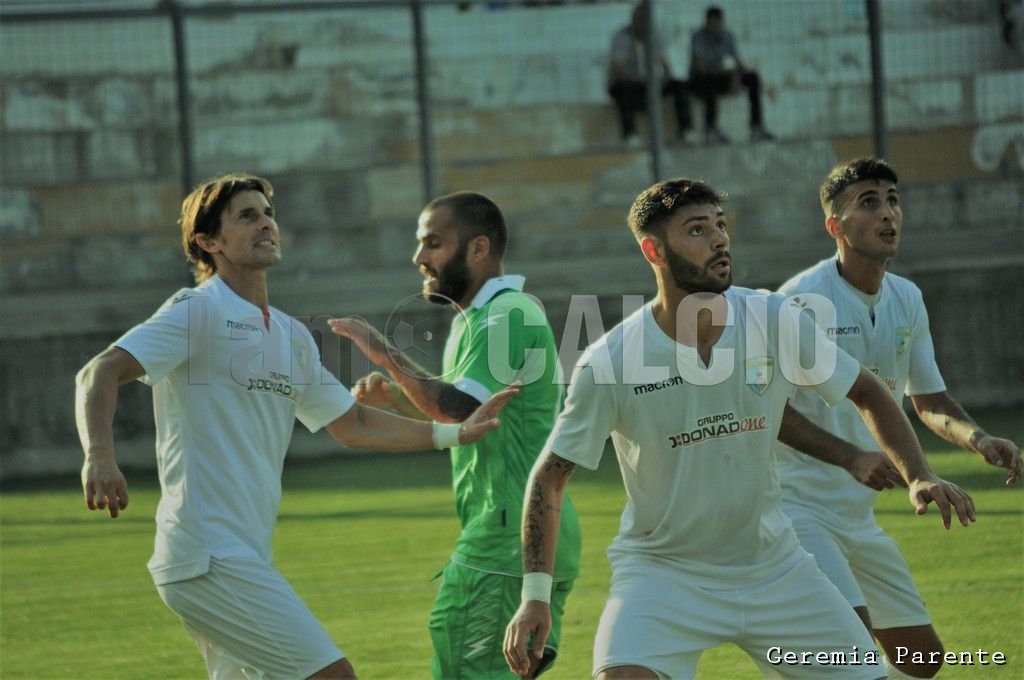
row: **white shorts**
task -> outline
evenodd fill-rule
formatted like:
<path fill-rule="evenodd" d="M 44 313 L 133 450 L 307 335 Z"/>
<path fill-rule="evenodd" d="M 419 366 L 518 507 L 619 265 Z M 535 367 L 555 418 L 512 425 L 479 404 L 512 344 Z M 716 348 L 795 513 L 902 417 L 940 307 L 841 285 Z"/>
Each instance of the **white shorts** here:
<path fill-rule="evenodd" d="M 631 665 L 644 667 L 674 680 L 694 678 L 701 651 L 732 642 L 745 651 L 765 674 L 771 677 L 876 679 L 886 675 L 873 641 L 855 612 L 807 555 L 798 555 L 762 580 L 748 585 L 711 587 L 697 581 L 672 561 L 640 555 L 627 555 L 613 559 L 610 595 L 600 620 L 594 646 L 594 675 L 609 667 Z M 819 664 L 812 655 L 823 652 L 846 663 Z M 777 658 L 792 651 L 802 663 L 780 662 Z"/>
<path fill-rule="evenodd" d="M 202 653 L 211 680 L 304 679 L 345 656 L 280 573 L 264 561 L 244 559 L 212 559 L 207 573 L 192 579 L 156 586 L 165 604 L 180 618 Z"/>
<path fill-rule="evenodd" d="M 815 557 L 819 567 L 839 589 L 852 607 L 867 606 L 875 630 L 899 627 L 931 625 L 931 621 L 920 595 L 914 584 L 910 571 L 895 542 L 875 523 L 855 529 L 841 530 L 833 525 L 825 523 L 805 509 L 789 505 L 785 508 L 803 547 Z"/>

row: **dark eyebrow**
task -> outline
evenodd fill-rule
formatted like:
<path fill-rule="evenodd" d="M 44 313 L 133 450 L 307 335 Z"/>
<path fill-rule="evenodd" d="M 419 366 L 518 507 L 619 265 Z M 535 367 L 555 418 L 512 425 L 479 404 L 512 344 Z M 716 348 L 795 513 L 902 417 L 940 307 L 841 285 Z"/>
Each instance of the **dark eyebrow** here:
<path fill-rule="evenodd" d="M 708 217 L 704 215 L 696 215 L 684 220 L 683 224 L 687 224 L 691 222 L 700 222 L 708 220 Z M 725 213 L 723 209 L 719 208 L 715 214 L 714 218 L 723 217 Z"/>
<path fill-rule="evenodd" d="M 876 187 L 870 187 L 872 188 L 867 188 L 858 193 L 854 198 L 854 199 L 859 201 L 862 198 L 866 196 L 871 195 L 882 193 L 880 188 Z"/>

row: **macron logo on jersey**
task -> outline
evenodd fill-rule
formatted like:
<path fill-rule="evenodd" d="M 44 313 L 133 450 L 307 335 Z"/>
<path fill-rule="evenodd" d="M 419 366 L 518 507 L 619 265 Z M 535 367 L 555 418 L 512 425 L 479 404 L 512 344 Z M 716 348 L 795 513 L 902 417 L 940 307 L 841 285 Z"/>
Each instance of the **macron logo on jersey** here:
<path fill-rule="evenodd" d="M 686 381 L 680 376 L 675 376 L 657 382 L 633 386 L 634 395 L 644 395 L 656 391 L 679 386 L 684 385 Z"/>
<path fill-rule="evenodd" d="M 230 320 L 225 320 L 226 327 L 232 330 L 239 330 L 252 332 L 255 331 L 260 332 L 263 330 L 256 325 L 245 322 L 241 322 Z"/>
<path fill-rule="evenodd" d="M 851 336 L 860 336 L 862 332 L 861 326 L 840 326 L 838 327 L 832 327 L 826 328 L 826 334 L 828 337 Z"/>

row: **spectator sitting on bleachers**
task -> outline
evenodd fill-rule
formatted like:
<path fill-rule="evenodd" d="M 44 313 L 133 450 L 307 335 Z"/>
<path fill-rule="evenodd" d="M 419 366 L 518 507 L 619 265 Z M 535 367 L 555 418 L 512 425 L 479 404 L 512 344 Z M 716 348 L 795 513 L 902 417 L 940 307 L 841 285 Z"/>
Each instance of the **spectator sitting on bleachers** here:
<path fill-rule="evenodd" d="M 647 80 L 645 47 L 648 31 L 648 18 L 646 6 L 641 2 L 633 10 L 630 24 L 616 32 L 612 41 L 608 72 L 608 91 L 616 106 L 620 121 L 622 138 L 629 146 L 640 146 L 640 140 L 636 133 L 635 114 L 647 110 Z M 656 30 L 651 32 L 651 41 L 662 80 L 661 92 L 663 97 L 672 96 L 676 116 L 679 138 L 684 141 L 687 132 L 691 127 L 689 102 L 686 83 L 674 77 L 661 39 Z"/>
<path fill-rule="evenodd" d="M 763 127 L 760 82 L 758 73 L 745 67 L 740 59 L 734 34 L 725 27 L 723 11 L 719 7 L 711 6 L 706 9 L 705 24 L 694 32 L 691 43 L 689 90 L 705 102 L 705 135 L 708 142 L 726 144 L 730 140 L 717 128 L 718 96 L 737 92 L 741 86 L 746 88 L 749 96 L 751 137 L 752 141 L 769 140 L 775 138 Z"/>
<path fill-rule="evenodd" d="M 1000 15 L 1003 40 L 1020 58 L 1024 58 L 1024 0 L 1000 0 Z"/>

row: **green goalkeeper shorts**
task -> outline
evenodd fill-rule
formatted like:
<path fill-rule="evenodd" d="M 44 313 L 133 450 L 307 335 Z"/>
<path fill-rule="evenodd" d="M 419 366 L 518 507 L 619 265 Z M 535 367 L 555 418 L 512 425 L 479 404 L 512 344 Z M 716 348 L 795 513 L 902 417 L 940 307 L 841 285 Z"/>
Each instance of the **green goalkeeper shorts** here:
<path fill-rule="evenodd" d="M 434 651 L 431 670 L 434 680 L 513 680 L 519 678 L 508 669 L 502 650 L 505 629 L 520 605 L 522 581 L 521 577 L 483 572 L 450 561 L 443 571 L 443 578 L 429 622 Z M 552 665 L 557 654 L 566 599 L 573 586 L 573 581 L 558 581 L 553 584 L 551 599 L 552 629 L 545 646 L 545 653 L 537 676 Z"/>

